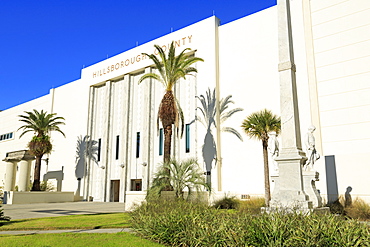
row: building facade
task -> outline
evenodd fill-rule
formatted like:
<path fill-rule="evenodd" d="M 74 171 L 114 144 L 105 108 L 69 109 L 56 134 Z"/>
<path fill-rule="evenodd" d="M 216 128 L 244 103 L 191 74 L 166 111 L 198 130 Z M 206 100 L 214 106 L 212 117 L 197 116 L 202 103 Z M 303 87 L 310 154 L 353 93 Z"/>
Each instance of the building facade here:
<path fill-rule="evenodd" d="M 262 195 L 264 190 L 262 149 L 261 142 L 246 138 L 240 126 L 244 118 L 251 113 L 266 108 L 279 115 L 280 107 L 278 64 L 278 44 L 277 7 L 275 6 L 221 26 L 216 16 L 209 18 L 95 64 L 82 70 L 81 79 L 51 90 L 49 94 L 31 101 L 0 112 L 0 156 L 5 158 L 6 153 L 25 149 L 31 134 L 19 139 L 20 133 L 16 131 L 21 125 L 16 116 L 32 109 L 42 109 L 66 118 L 66 125 L 63 129 L 67 137 L 52 132 L 53 151 L 43 163 L 42 172 L 64 170 L 63 191 L 74 191 L 86 200 L 125 202 L 127 206 L 144 199 L 154 173 L 163 159 L 163 132 L 156 122 L 159 103 L 164 93 L 162 85 L 156 81 L 148 80 L 138 84 L 139 77 L 148 72 L 155 72 L 152 61 L 141 53 L 155 53 L 154 44 L 159 44 L 165 51 L 174 41 L 178 52 L 190 47 L 192 54 L 205 60 L 195 65 L 199 72 L 179 82 L 174 91 L 184 112 L 185 122 L 185 133 L 182 139 L 173 137 L 173 156 L 180 160 L 191 157 L 197 158 L 203 170 L 209 172 L 215 196 L 228 194 L 246 197 L 250 195 Z M 310 125 L 316 126 L 315 137 L 317 149 L 321 156 L 314 167 L 320 174 L 320 180 L 315 184 L 325 201 L 345 193 L 347 187 L 352 187 L 352 196 L 358 196 L 370 201 L 369 181 L 370 165 L 367 158 L 370 154 L 370 68 L 370 20 L 366 17 L 370 12 L 370 2 L 363 0 L 332 0 L 328 1 L 310 0 L 291 0 L 293 41 L 297 78 L 297 87 L 303 151 L 305 151 L 305 136 Z M 196 96 L 205 95 L 208 89 L 215 90 L 217 100 L 231 95 L 235 104 L 230 106 L 244 108 L 222 124 L 237 129 L 244 137 L 243 143 L 233 135 L 221 131 L 221 127 L 210 130 L 214 144 L 206 141 L 207 129 L 198 120 L 200 103 Z M 97 162 L 82 159 L 75 153 L 85 135 L 94 140 L 97 148 Z M 0 169 L 0 179 L 6 183 L 5 164 Z M 15 186 L 20 178 L 15 177 Z"/>

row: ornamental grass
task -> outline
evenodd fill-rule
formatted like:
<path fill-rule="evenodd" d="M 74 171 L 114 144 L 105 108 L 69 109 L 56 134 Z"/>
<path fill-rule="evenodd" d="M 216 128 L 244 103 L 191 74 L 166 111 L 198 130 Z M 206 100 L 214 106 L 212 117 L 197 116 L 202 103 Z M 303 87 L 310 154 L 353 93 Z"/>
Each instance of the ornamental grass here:
<path fill-rule="evenodd" d="M 325 215 L 305 215 L 297 213 L 293 214 L 276 213 L 255 215 L 245 210 L 222 210 L 199 203 L 192 203 L 181 200 L 157 200 L 144 203 L 131 212 L 131 225 L 143 237 L 170 246 L 295 246 L 370 246 L 370 233 L 367 226 L 354 220 L 345 220 L 344 218 L 329 214 Z"/>

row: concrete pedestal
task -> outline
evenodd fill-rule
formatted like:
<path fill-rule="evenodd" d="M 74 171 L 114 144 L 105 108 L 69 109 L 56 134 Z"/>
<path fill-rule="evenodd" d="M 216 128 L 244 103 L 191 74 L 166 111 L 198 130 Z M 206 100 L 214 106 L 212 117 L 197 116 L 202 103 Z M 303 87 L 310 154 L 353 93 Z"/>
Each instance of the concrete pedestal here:
<path fill-rule="evenodd" d="M 279 157 L 277 160 L 279 164 L 279 176 L 272 176 L 274 183 L 275 181 L 275 186 L 270 203 L 270 208 L 293 208 L 303 210 L 312 209 L 313 207 L 312 203 L 309 199 L 309 196 L 305 192 L 303 184 L 302 171 L 302 165 L 305 160 L 303 156 L 296 155 L 298 156 L 284 157 Z"/>

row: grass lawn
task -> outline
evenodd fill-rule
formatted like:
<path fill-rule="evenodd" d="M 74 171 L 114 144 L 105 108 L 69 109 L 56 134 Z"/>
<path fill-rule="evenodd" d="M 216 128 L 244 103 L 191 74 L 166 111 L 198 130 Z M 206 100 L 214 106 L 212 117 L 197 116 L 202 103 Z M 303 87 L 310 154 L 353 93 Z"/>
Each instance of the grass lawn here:
<path fill-rule="evenodd" d="M 48 234 L 18 235 L 0 235 L 0 242 L 2 247 L 13 246 L 30 246 L 34 247 L 43 246 L 82 246 L 86 247 L 95 246 L 135 246 L 152 247 L 164 246 L 141 238 L 129 233 L 122 232 L 118 233 L 93 233 L 62 233 L 56 234 L 52 233 Z M 70 229 L 91 229 L 114 228 L 126 228 L 130 227 L 129 220 L 129 215 L 126 213 L 115 213 L 111 214 L 81 215 L 66 216 L 43 218 L 26 219 L 18 220 L 12 220 L 8 222 L 1 222 L 5 225 L 0 226 L 0 231 L 27 230 L 47 230 Z"/>
<path fill-rule="evenodd" d="M 0 226 L 0 231 L 19 230 L 47 230 L 70 229 L 92 229 L 115 228 L 126 228 L 130 227 L 128 220 L 129 220 L 129 215 L 126 213 L 108 213 L 106 214 L 82 215 L 77 215 L 54 217 L 40 218 L 26 219 L 12 220 L 8 222 L 3 222 L 4 226 Z"/>
<path fill-rule="evenodd" d="M 137 247 L 157 247 L 164 246 L 141 238 L 129 233 L 121 232 L 123 233 L 98 233 L 94 234 L 78 233 L 45 234 L 25 235 L 17 235 L 13 236 L 7 235 L 0 235 L 0 242 L 2 247 L 19 247 L 23 246 L 42 247 L 50 246 L 61 247 L 66 247 L 70 246 L 76 247 L 80 246 L 89 247 L 100 246 L 98 247 L 107 246 L 114 246 Z"/>

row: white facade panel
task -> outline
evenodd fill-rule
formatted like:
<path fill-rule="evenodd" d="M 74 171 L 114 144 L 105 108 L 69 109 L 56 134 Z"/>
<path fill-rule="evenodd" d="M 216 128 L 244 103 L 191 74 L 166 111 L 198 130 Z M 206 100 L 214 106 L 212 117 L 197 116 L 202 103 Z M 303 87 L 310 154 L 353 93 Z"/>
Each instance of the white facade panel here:
<path fill-rule="evenodd" d="M 333 5 L 327 6 L 326 4 L 331 1 L 320 1 L 326 3 L 320 3 L 321 9 L 318 10 L 312 9 L 314 22 L 311 24 L 314 26 L 330 22 L 338 19 L 350 21 L 352 20 L 359 25 L 367 19 L 355 19 L 360 18 L 370 10 L 370 2 L 366 0 L 346 0 L 348 1 L 337 0 Z M 316 1 L 311 1 L 313 7 L 314 6 Z M 342 26 L 345 27 L 345 25 Z"/>
<path fill-rule="evenodd" d="M 367 90 L 370 86 L 369 80 L 370 76 L 370 71 L 364 73 L 351 75 L 346 77 L 338 78 L 339 79 L 318 82 L 320 90 L 319 90 L 318 94 L 320 97 L 329 96 L 335 94 L 346 92 L 354 91 Z"/>
<path fill-rule="evenodd" d="M 319 0 L 311 0 L 311 6 L 312 12 L 314 12 L 321 11 L 334 6 L 338 5 L 343 4 L 350 1 L 351 0 L 327 0 L 323 1 Z"/>

